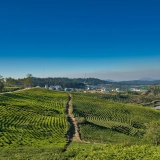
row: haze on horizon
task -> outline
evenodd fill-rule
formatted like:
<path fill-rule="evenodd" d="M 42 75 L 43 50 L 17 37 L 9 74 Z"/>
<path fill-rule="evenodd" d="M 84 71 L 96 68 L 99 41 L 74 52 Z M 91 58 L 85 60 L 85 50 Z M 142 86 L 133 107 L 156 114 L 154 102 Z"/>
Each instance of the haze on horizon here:
<path fill-rule="evenodd" d="M 62 0 L 57 1 L 53 0 L 38 0 L 18 1 L 6 0 L 0 2 L 0 67 L 0 73 L 3 77 L 24 78 L 28 72 L 37 77 L 54 77 L 85 78 L 83 76 L 103 79 L 122 80 L 133 80 L 145 77 L 156 79 L 160 79 L 160 31 L 160 2 L 156 0 L 141 0 L 137 1 L 133 0 L 87 0 L 76 1 L 70 0 L 66 1 Z"/>

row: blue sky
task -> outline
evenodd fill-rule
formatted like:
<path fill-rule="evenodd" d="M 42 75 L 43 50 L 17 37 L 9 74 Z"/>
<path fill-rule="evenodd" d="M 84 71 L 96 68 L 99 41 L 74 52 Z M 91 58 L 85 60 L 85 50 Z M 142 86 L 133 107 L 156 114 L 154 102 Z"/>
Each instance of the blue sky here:
<path fill-rule="evenodd" d="M 84 77 L 84 76 L 105 79 L 123 80 L 138 79 L 144 77 L 148 77 L 160 79 L 160 15 L 160 2 L 157 0 L 86 0 L 56 0 L 23 0 L 0 0 L 0 74 L 4 77 L 25 77 L 28 72 L 38 77 Z"/>

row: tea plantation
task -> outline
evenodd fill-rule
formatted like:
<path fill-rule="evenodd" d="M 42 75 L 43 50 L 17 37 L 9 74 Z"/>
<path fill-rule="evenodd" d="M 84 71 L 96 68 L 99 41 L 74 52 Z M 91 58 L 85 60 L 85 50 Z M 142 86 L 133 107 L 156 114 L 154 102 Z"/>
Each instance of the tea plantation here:
<path fill-rule="evenodd" d="M 85 159 L 92 160 L 112 160 L 110 159 L 121 160 L 125 159 L 130 160 L 147 159 L 158 160 L 160 159 L 159 146 L 151 145 L 144 137 L 147 130 L 147 125 L 152 121 L 156 121 L 160 120 L 160 112 L 148 107 L 145 107 L 137 105 L 117 102 L 110 100 L 103 99 L 95 94 L 79 93 L 70 93 L 71 99 L 69 104 L 68 93 L 63 92 L 35 88 L 27 90 L 13 93 L 0 94 L 0 160 L 13 160 L 11 159 L 20 160 L 66 160 L 74 159 L 85 160 Z M 77 142 L 72 140 L 68 144 L 68 138 L 69 130 L 75 128 L 70 127 L 71 123 L 68 119 L 68 113 L 74 114 L 75 122 L 77 124 L 81 141 Z M 69 105 L 70 112 L 66 112 L 67 104 Z"/>
<path fill-rule="evenodd" d="M 67 93 L 60 93 L 52 91 L 41 89 L 31 89 L 29 90 L 23 91 L 15 93 L 11 93 L 0 95 L 0 147 L 7 147 L 30 146 L 39 146 L 54 145 L 64 147 L 66 140 L 65 135 L 68 129 L 69 124 L 68 124 L 65 113 L 65 109 L 67 100 Z"/>
<path fill-rule="evenodd" d="M 84 118 L 85 122 L 79 124 L 79 128 L 81 136 L 81 139 L 85 141 L 101 143 L 121 143 L 125 142 L 135 144 L 143 144 L 143 135 L 145 134 L 146 124 L 152 121 L 156 121 L 160 119 L 160 111 L 157 111 L 153 109 L 131 104 L 127 104 L 115 102 L 108 100 L 104 100 L 100 98 L 99 99 L 93 93 L 91 97 L 91 94 L 74 93 L 72 94 L 73 104 L 73 113 L 77 120 L 80 119 Z"/>

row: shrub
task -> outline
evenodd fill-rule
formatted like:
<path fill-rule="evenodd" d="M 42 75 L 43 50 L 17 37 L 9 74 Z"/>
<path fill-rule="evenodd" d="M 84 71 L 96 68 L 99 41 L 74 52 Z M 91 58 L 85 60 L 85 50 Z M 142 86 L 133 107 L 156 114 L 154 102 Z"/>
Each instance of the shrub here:
<path fill-rule="evenodd" d="M 144 136 L 145 139 L 151 143 L 155 145 L 159 145 L 160 143 L 160 121 L 153 121 L 149 123 L 146 127 L 147 127 L 146 134 Z"/>
<path fill-rule="evenodd" d="M 78 118 L 77 119 L 77 123 L 81 124 L 86 122 L 86 119 L 84 117 L 80 117 Z"/>

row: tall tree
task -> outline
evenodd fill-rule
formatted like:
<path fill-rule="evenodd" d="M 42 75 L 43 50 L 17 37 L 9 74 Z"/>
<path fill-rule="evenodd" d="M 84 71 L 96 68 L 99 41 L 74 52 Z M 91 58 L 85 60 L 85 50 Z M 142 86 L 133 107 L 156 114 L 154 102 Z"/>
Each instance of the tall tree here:
<path fill-rule="evenodd" d="M 0 75 L 0 91 L 1 93 L 4 87 L 4 81 L 3 76 Z"/>
<path fill-rule="evenodd" d="M 27 74 L 25 79 L 24 82 L 24 86 L 27 87 L 31 87 L 32 79 L 32 74 Z"/>
<path fill-rule="evenodd" d="M 13 78 L 10 77 L 6 78 L 6 85 L 10 86 L 15 85 L 16 85 L 16 80 Z"/>

